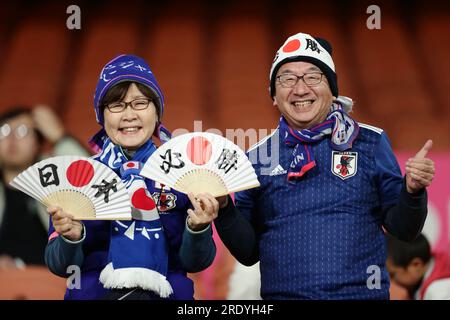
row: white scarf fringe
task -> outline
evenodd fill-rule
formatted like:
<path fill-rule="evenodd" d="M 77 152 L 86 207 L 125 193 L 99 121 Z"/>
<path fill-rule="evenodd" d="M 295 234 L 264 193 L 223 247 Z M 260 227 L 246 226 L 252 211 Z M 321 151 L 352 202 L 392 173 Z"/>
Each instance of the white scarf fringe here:
<path fill-rule="evenodd" d="M 100 281 L 106 289 L 112 289 L 134 288 L 138 287 L 146 290 L 150 290 L 158 294 L 160 297 L 165 298 L 169 297 L 174 292 L 170 284 L 164 276 L 157 272 L 149 269 L 133 267 L 134 268 L 126 268 L 114 269 L 112 263 L 109 263 L 102 271 L 100 275 Z"/>

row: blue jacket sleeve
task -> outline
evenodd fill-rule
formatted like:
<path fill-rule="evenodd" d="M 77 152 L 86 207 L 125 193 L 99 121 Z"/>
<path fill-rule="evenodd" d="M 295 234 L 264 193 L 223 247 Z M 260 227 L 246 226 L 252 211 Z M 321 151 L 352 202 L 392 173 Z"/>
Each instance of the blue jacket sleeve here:
<path fill-rule="evenodd" d="M 82 244 L 85 238 L 86 234 L 86 229 L 83 225 L 83 236 L 81 240 L 76 242 L 72 242 L 64 239 L 60 235 L 50 240 L 45 249 L 45 260 L 46 264 L 51 272 L 59 276 L 64 277 L 68 277 L 67 268 L 72 265 L 82 266 L 84 260 L 84 256 L 82 248 Z M 52 234 L 54 231 L 52 224 L 50 223 L 49 234 Z"/>
<path fill-rule="evenodd" d="M 423 189 L 414 195 L 407 192 L 405 182 L 403 185 L 399 198 L 398 203 L 387 210 L 385 215 L 384 224 L 385 227 L 388 232 L 397 238 L 404 241 L 411 241 L 415 239 L 422 230 L 427 216 L 427 193 L 425 189 Z"/>
<path fill-rule="evenodd" d="M 250 266 L 259 261 L 259 249 L 256 232 L 254 227 L 249 220 L 253 209 L 251 194 L 252 190 L 246 190 L 235 194 L 236 200 L 238 207 L 235 207 L 230 196 L 228 199 L 228 205 L 224 208 L 219 210 L 219 214 L 214 222 L 218 233 L 221 239 L 232 255 L 243 265 Z"/>
<path fill-rule="evenodd" d="M 209 267 L 212 263 L 215 257 L 216 251 L 216 247 L 212 235 L 212 229 L 210 224 L 206 229 L 197 232 L 189 230 L 186 222 L 186 224 L 183 235 L 182 243 L 180 248 L 179 255 L 181 263 L 187 272 L 192 273 L 201 271 Z"/>
<path fill-rule="evenodd" d="M 425 188 L 414 195 L 407 192 L 405 180 L 401 174 L 400 168 L 392 150 L 390 143 L 384 131 L 381 137 L 380 143 L 376 151 L 375 158 L 380 197 L 381 201 L 384 218 L 383 224 L 387 231 L 398 239 L 405 241 L 413 241 L 422 230 L 427 214 L 427 193 Z"/>

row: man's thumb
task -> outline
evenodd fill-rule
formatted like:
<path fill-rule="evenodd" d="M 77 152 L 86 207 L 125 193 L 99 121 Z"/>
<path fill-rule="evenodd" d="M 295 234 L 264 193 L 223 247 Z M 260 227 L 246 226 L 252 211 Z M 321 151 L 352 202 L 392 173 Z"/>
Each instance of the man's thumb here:
<path fill-rule="evenodd" d="M 417 158 L 425 158 L 427 154 L 431 149 L 433 145 L 432 139 L 431 141 L 429 138 L 422 148 L 416 155 Z"/>

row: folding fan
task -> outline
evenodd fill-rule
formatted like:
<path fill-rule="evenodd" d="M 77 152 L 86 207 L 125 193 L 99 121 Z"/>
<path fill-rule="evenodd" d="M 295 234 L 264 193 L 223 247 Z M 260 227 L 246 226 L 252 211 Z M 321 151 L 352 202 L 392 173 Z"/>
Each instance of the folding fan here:
<path fill-rule="evenodd" d="M 36 199 L 46 206 L 55 205 L 59 206 L 79 220 L 131 220 L 131 207 L 129 195 L 119 176 L 107 166 L 97 161 L 88 158 L 76 156 L 57 156 L 39 162 L 26 169 L 11 181 L 10 185 Z"/>
<path fill-rule="evenodd" d="M 260 185 L 251 163 L 243 151 L 231 141 L 221 136 L 205 132 L 195 132 L 177 136 L 157 149 L 147 161 L 141 171 L 141 175 L 149 178 L 174 189 L 186 193 L 191 192 L 195 193 L 208 192 L 216 197 L 238 191 L 256 187 Z"/>

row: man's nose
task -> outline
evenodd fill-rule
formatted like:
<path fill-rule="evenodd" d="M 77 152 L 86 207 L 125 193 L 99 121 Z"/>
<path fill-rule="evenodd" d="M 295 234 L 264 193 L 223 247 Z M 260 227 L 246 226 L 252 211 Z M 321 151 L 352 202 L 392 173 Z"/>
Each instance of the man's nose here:
<path fill-rule="evenodd" d="M 304 79 L 299 79 L 298 81 L 293 88 L 293 92 L 298 95 L 304 95 L 310 92 L 310 88 L 307 86 L 303 80 Z"/>

